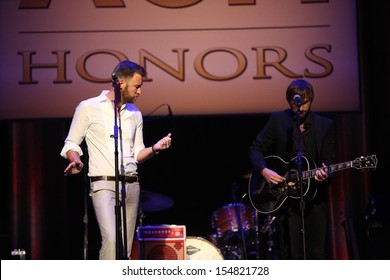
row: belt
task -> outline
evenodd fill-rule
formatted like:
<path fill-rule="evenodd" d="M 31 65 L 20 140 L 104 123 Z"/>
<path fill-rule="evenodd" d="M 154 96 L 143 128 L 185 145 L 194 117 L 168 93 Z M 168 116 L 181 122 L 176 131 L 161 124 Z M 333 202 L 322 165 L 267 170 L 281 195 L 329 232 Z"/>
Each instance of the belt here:
<path fill-rule="evenodd" d="M 114 176 L 94 176 L 90 177 L 90 179 L 91 182 L 100 181 L 115 181 L 116 179 L 116 177 Z M 132 176 L 119 176 L 119 181 L 122 181 L 123 177 L 127 183 L 134 183 L 139 181 L 139 176 L 135 175 L 130 175 Z"/>

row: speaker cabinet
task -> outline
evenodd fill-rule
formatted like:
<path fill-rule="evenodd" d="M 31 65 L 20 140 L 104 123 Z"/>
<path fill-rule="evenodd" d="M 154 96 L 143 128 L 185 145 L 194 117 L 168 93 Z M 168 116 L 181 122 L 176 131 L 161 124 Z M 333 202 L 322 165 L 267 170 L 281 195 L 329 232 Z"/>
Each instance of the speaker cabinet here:
<path fill-rule="evenodd" d="M 171 225 L 149 225 L 147 226 L 142 226 L 138 227 L 138 258 L 141 260 L 186 260 L 186 249 L 185 244 L 186 234 L 186 230 L 185 226 Z"/>

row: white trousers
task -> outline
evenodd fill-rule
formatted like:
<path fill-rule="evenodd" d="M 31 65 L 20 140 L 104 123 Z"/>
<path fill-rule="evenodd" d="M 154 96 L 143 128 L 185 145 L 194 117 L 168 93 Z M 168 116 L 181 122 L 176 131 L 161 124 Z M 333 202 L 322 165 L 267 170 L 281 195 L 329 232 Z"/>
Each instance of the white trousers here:
<path fill-rule="evenodd" d="M 93 205 L 100 231 L 102 241 L 101 242 L 101 247 L 99 253 L 99 260 L 116 260 L 116 210 L 115 181 L 97 181 L 92 183 L 91 184 L 91 190 L 90 194 L 92 198 Z M 125 206 L 126 210 L 126 221 L 127 243 L 127 255 L 130 260 L 131 256 L 131 252 L 135 229 L 137 220 L 139 199 L 140 195 L 140 185 L 138 182 L 132 184 L 126 183 L 125 190 L 126 188 L 126 202 Z M 122 221 L 122 234 L 124 230 L 123 223 L 123 207 L 119 207 Z M 121 193 L 122 187 L 120 182 L 119 189 Z M 106 184 L 106 188 L 102 186 Z M 120 196 L 120 202 L 122 199 L 120 194 Z"/>

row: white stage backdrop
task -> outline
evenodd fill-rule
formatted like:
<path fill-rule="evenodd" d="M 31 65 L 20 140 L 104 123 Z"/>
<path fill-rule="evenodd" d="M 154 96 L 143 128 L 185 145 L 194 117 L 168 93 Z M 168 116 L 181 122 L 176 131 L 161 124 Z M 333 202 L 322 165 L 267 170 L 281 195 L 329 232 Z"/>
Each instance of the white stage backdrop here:
<path fill-rule="evenodd" d="M 145 66 L 148 72 L 148 80 L 144 83 L 142 96 L 137 101 L 138 106 L 146 116 L 161 104 L 169 104 L 175 115 L 231 114 L 268 113 L 286 107 L 285 90 L 291 79 L 304 77 L 314 84 L 316 94 L 314 108 L 318 111 L 355 111 L 360 110 L 356 9 L 354 0 L 325 1 L 319 0 L 123 0 L 1 0 L 0 5 L 1 20 L 0 83 L 0 119 L 48 118 L 71 117 L 75 107 L 81 100 L 98 95 L 100 91 L 111 87 L 110 75 L 115 65 L 122 59 L 130 59 Z M 163 106 L 153 114 L 162 115 L 167 113 L 167 106 Z"/>

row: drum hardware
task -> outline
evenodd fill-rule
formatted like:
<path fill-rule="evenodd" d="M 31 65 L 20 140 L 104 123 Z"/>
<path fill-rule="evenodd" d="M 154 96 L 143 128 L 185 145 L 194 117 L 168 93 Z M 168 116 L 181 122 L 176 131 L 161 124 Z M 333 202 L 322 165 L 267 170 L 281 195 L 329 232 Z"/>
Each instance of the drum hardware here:
<path fill-rule="evenodd" d="M 256 255 L 256 259 L 260 259 L 261 244 L 260 243 L 261 239 L 260 234 L 267 234 L 268 241 L 267 242 L 267 247 L 268 245 L 267 251 L 272 251 L 273 243 L 270 237 L 272 231 L 271 226 L 274 221 L 276 217 L 271 215 L 267 215 L 267 216 L 262 222 L 261 227 L 260 225 L 259 216 L 259 212 L 255 210 L 255 224 L 256 236 L 255 241 Z"/>
<path fill-rule="evenodd" d="M 256 211 L 257 226 L 256 231 L 256 249 L 255 251 L 256 255 L 256 259 L 272 259 L 272 254 L 274 243 L 272 237 L 273 232 L 274 234 L 274 228 L 272 225 L 276 218 L 275 216 L 269 215 L 263 216 L 260 212 Z"/>
<path fill-rule="evenodd" d="M 260 232 L 266 234 L 266 246 L 267 244 L 265 255 L 266 253 L 265 259 L 271 259 L 273 249 L 274 245 L 273 238 L 272 240 L 272 235 L 274 231 L 272 224 L 276 218 L 275 216 L 269 215 L 265 218 L 263 226 L 261 227 Z"/>
<path fill-rule="evenodd" d="M 254 230 L 254 213 L 250 207 L 246 205 L 239 203 L 231 203 L 220 208 L 214 211 L 212 215 L 212 219 L 211 223 L 213 228 L 217 231 L 217 235 L 220 240 L 229 242 L 233 239 L 241 238 L 240 234 L 243 232 L 245 235 L 245 237 L 250 237 Z"/>
<path fill-rule="evenodd" d="M 273 249 L 274 244 L 273 243 L 272 235 L 274 231 L 274 227 L 272 225 L 276 217 L 272 215 L 266 215 L 264 218 L 264 215 L 251 205 L 254 213 L 254 225 L 255 223 L 254 231 L 255 231 L 253 243 L 255 247 L 253 252 L 252 250 L 249 254 L 256 256 L 256 259 L 270 259 L 271 253 Z M 252 170 L 249 170 L 242 175 L 242 178 L 250 180 L 252 175 Z M 245 192 L 240 201 L 244 201 L 244 198 L 249 194 Z M 245 245 L 245 249 L 249 248 Z M 261 217 L 258 215 L 262 215 Z"/>
<path fill-rule="evenodd" d="M 245 250 L 246 250 L 242 244 L 238 243 L 237 244 L 225 245 L 220 248 L 222 249 L 220 249 L 223 255 L 226 260 L 246 260 L 247 258 Z"/>
<path fill-rule="evenodd" d="M 211 234 L 204 237 L 203 238 L 212 243 L 222 254 L 225 260 L 232 260 L 245 259 L 245 255 L 243 251 L 243 247 L 241 243 L 239 242 L 223 242 L 218 238 L 217 234 Z"/>
<path fill-rule="evenodd" d="M 240 203 L 231 203 L 218 209 L 213 212 L 211 221 L 212 227 L 216 230 L 217 240 L 217 244 L 227 259 L 247 259 L 246 247 L 254 241 L 256 236 L 255 235 L 254 212 L 250 206 Z"/>
<path fill-rule="evenodd" d="M 212 213 L 211 223 L 216 232 L 213 237 L 214 239 L 214 243 L 221 251 L 225 259 L 230 259 L 234 260 L 239 259 L 248 259 L 247 249 L 253 248 L 253 251 L 249 251 L 249 255 L 251 255 L 257 259 L 267 258 L 271 253 L 273 249 L 273 244 L 272 235 L 273 229 L 272 225 L 276 218 L 275 216 L 270 215 L 264 216 L 253 208 L 243 203 L 231 203 L 219 208 Z"/>
<path fill-rule="evenodd" d="M 275 216 L 269 215 L 268 215 L 263 222 L 263 224 L 259 231 L 263 233 L 264 233 L 268 232 L 271 228 L 272 223 L 273 223 L 276 218 Z"/>

